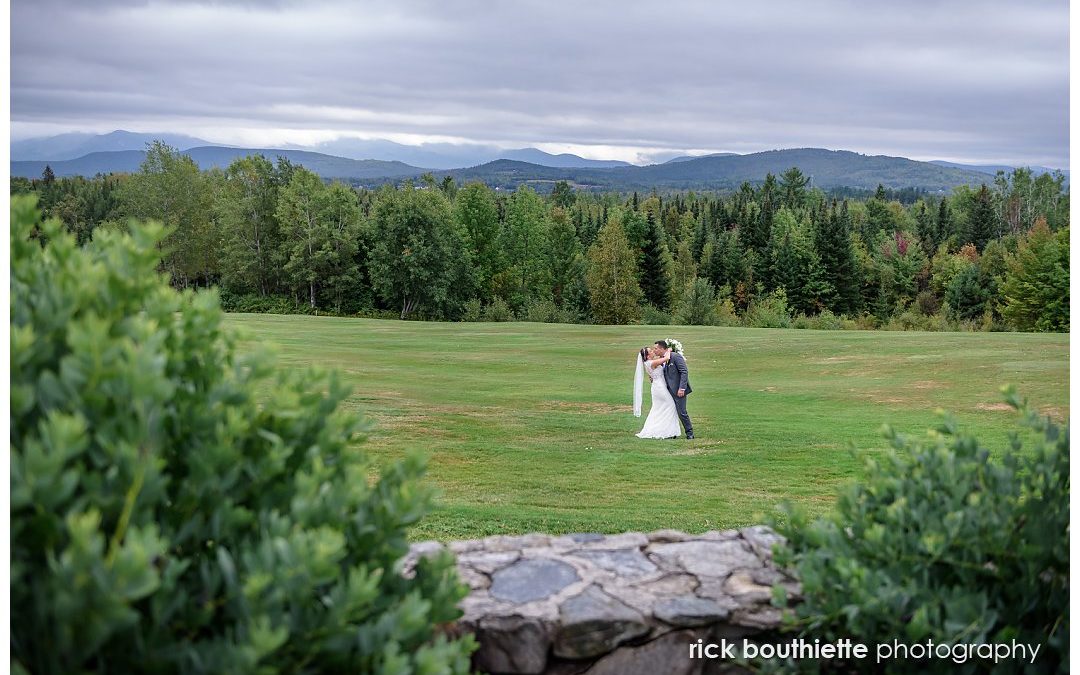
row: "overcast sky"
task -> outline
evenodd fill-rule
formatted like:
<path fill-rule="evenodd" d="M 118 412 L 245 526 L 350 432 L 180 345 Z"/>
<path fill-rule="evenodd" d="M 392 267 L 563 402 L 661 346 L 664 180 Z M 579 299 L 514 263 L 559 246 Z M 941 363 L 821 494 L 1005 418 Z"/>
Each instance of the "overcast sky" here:
<path fill-rule="evenodd" d="M 619 1 L 453 2 L 244 1 L 190 2 L 12 0 L 11 110 L 13 139 L 75 131 L 183 132 L 217 142 L 244 145 L 307 144 L 345 135 L 417 144 L 427 141 L 478 142 L 641 162 L 682 153 L 816 147 L 929 159 L 1068 167 L 1068 5 L 1067 0 L 867 2 L 850 1 L 632 2 Z"/>

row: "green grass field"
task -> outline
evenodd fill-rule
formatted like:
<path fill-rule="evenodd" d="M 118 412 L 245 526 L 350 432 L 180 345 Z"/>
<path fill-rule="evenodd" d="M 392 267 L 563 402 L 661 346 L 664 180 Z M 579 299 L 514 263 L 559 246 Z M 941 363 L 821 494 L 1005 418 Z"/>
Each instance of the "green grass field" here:
<path fill-rule="evenodd" d="M 990 448 L 1004 448 L 1016 415 L 1002 403 L 999 386 L 1010 382 L 1047 414 L 1064 421 L 1069 415 L 1068 335 L 1014 334 L 960 334 L 679 327 L 424 323 L 299 316 L 230 315 L 228 324 L 243 329 L 248 341 L 278 344 L 281 367 L 317 366 L 338 369 L 354 391 L 349 403 L 376 423 L 364 447 L 380 465 L 419 448 L 430 455 L 429 478 L 440 490 L 439 507 L 412 533 L 415 538 L 453 539 L 503 533 L 647 530 L 668 527 L 696 531 L 756 523 L 787 498 L 817 513 L 830 507 L 839 486 L 862 472 L 862 456 L 886 447 L 879 428 L 886 422 L 907 433 L 921 434 L 936 423 L 935 409 L 949 409 Z M 688 404 L 697 440 L 645 441 L 633 436 L 645 419 L 631 415 L 633 365 L 637 348 L 663 337 L 678 337 L 685 346 L 694 391 Z"/>

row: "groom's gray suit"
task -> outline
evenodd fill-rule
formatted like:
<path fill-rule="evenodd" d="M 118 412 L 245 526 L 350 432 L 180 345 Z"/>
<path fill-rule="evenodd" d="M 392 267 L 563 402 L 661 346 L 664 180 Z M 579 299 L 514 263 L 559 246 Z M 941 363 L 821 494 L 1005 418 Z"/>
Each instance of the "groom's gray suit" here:
<path fill-rule="evenodd" d="M 671 352 L 669 363 L 663 365 L 663 371 L 667 387 L 674 401 L 683 428 L 688 438 L 693 438 L 693 426 L 686 407 L 686 398 L 692 391 L 688 376 L 688 369 L 684 357 L 676 352 Z M 683 389 L 685 395 L 681 397 L 677 395 L 679 389 Z"/>

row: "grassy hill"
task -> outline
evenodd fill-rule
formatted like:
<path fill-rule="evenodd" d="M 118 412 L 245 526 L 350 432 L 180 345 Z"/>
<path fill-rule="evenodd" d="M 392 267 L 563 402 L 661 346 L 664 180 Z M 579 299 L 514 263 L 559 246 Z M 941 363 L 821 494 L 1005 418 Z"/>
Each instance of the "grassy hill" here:
<path fill-rule="evenodd" d="M 440 510 L 423 521 L 413 536 L 446 539 L 502 533 L 646 530 L 669 527 L 695 531 L 756 523 L 786 498 L 819 512 L 829 507 L 840 484 L 860 475 L 863 458 L 877 454 L 886 444 L 877 432 L 884 422 L 918 435 L 936 423 L 935 408 L 949 409 L 990 448 L 1004 449 L 1015 416 L 1002 403 L 997 387 L 1010 382 L 1053 417 L 1068 418 L 1068 335 L 843 332 L 687 327 L 613 327 L 530 324 L 454 324 L 268 315 L 231 315 L 228 323 L 247 334 L 248 344 L 279 344 L 282 367 L 318 366 L 338 369 L 355 391 L 348 403 L 376 422 L 365 448 L 381 463 L 418 450 L 430 455 L 429 479 L 441 490 Z M 663 337 L 680 337 L 686 348 L 694 390 L 688 405 L 698 437 L 695 441 L 646 441 L 634 437 L 644 420 L 630 414 L 635 349 Z"/>

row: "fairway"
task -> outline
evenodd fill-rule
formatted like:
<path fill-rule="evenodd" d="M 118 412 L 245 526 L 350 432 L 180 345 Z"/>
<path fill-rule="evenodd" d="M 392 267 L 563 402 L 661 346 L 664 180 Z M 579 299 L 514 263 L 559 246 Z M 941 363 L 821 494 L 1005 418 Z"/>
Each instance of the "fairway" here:
<path fill-rule="evenodd" d="M 528 323 L 435 323 L 276 315 L 228 315 L 227 324 L 243 330 L 246 349 L 254 342 L 278 345 L 280 368 L 315 366 L 338 369 L 354 391 L 348 403 L 376 423 L 364 447 L 379 465 L 419 449 L 430 455 L 428 479 L 440 489 L 438 508 L 411 534 L 416 538 L 447 539 L 530 532 L 606 532 L 675 528 L 693 532 L 758 523 L 786 498 L 819 513 L 830 506 L 840 484 L 861 474 L 863 454 L 879 452 L 886 445 L 879 432 L 882 423 L 919 436 L 936 423 L 935 408 L 946 408 L 990 448 L 1004 448 L 1016 415 L 1002 403 L 999 386 L 1011 382 L 1043 412 L 1061 420 L 1068 418 L 1068 335 L 785 330 L 701 327 L 555 325 Z M 694 391 L 688 402 L 697 440 L 645 441 L 633 436 L 644 421 L 630 413 L 635 350 L 667 336 L 683 341 Z"/>

